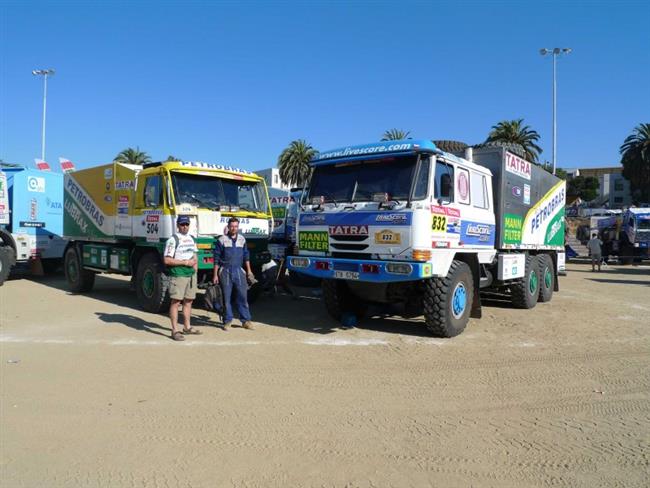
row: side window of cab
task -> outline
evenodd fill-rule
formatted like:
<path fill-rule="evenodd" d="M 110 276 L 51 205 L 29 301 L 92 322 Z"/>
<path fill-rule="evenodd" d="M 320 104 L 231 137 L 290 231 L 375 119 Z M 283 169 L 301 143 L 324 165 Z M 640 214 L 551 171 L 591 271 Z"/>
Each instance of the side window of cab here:
<path fill-rule="evenodd" d="M 454 201 L 454 167 L 450 164 L 440 160 L 436 161 L 434 188 L 434 198 L 438 201 L 450 203 Z"/>

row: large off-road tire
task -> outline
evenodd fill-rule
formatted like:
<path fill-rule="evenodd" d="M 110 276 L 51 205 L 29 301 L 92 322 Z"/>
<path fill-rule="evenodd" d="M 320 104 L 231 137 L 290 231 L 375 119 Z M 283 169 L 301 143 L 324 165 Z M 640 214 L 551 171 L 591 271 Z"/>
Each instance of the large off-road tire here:
<path fill-rule="evenodd" d="M 339 322 L 345 313 L 352 313 L 359 319 L 363 317 L 367 311 L 367 302 L 353 295 L 344 281 L 331 279 L 322 279 L 322 296 L 327 311 L 330 316 Z"/>
<path fill-rule="evenodd" d="M 511 285 L 511 299 L 512 303 L 516 308 L 525 309 L 529 309 L 534 308 L 538 301 L 540 286 L 540 276 L 538 260 L 537 256 L 528 255 L 526 259 L 525 268 L 525 276 Z"/>
<path fill-rule="evenodd" d="M 546 254 L 540 254 L 538 258 L 540 278 L 540 290 L 538 300 L 540 302 L 550 302 L 552 298 L 555 285 L 555 277 L 553 261 L 550 255 Z"/>
<path fill-rule="evenodd" d="M 83 268 L 80 256 L 75 247 L 70 247 L 66 252 L 64 258 L 64 267 L 65 275 L 70 291 L 76 293 L 87 292 L 93 289 L 95 279 L 95 272 Z"/>
<path fill-rule="evenodd" d="M 447 274 L 444 278 L 432 278 L 425 280 L 424 295 L 424 314 L 426 327 L 435 336 L 448 338 L 456 336 L 464 330 L 469 320 L 473 302 L 474 292 L 474 283 L 470 267 L 465 262 L 454 260 L 451 265 Z"/>
<path fill-rule="evenodd" d="M 436 146 L 439 149 L 446 152 L 454 153 L 458 153 L 464 151 L 469 145 L 461 141 L 451 140 L 431 140 Z"/>
<path fill-rule="evenodd" d="M 135 283 L 136 293 L 141 307 L 146 311 L 153 313 L 159 313 L 167 311 L 170 304 L 170 300 L 168 290 L 169 282 L 169 278 L 164 272 L 164 267 L 156 253 L 148 253 L 140 258 L 138 264 Z"/>
<path fill-rule="evenodd" d="M 15 264 L 14 252 L 12 247 L 8 246 L 0 246 L 0 286 L 7 280 L 10 274 L 12 266 Z"/>

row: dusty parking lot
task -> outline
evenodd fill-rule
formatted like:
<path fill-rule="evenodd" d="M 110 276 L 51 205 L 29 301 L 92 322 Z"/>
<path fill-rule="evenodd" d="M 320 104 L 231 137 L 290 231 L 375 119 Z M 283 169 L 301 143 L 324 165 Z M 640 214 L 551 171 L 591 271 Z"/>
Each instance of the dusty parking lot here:
<path fill-rule="evenodd" d="M 391 318 L 368 318 L 356 329 L 340 330 L 325 316 L 319 299 L 305 289 L 301 300 L 263 298 L 252 308 L 258 329 L 223 331 L 213 326 L 205 312 L 197 310 L 193 320 L 205 333 L 179 344 L 170 341 L 167 317 L 140 312 L 125 279 L 101 276 L 94 291 L 86 296 L 69 296 L 62 279 L 12 280 L 0 288 L 1 405 L 0 484 L 7 487 L 254 487 L 555 486 L 578 487 L 647 486 L 650 478 L 650 267 L 614 267 L 595 275 L 582 265 L 572 265 L 553 301 L 526 312 L 491 303 L 481 320 L 472 320 L 464 334 L 452 340 L 431 339 L 419 324 Z"/>

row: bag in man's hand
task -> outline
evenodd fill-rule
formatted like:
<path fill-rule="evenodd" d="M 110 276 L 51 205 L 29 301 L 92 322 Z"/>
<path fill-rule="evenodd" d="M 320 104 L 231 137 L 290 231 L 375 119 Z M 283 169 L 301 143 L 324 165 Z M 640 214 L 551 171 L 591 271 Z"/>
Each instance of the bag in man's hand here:
<path fill-rule="evenodd" d="M 222 319 L 225 312 L 225 307 L 222 290 L 220 284 L 210 284 L 206 290 L 204 298 L 204 307 L 207 311 L 211 311 L 217 313 Z"/>

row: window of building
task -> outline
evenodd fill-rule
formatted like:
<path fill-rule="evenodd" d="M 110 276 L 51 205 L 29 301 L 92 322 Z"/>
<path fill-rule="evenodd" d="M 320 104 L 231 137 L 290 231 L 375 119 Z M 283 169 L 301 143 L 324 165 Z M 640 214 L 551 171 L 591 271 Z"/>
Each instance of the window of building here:
<path fill-rule="evenodd" d="M 621 196 L 615 196 L 614 199 L 614 203 L 621 204 L 623 203 L 623 197 Z"/>
<path fill-rule="evenodd" d="M 617 191 L 623 191 L 624 189 L 624 183 L 622 179 L 616 179 L 614 183 L 614 190 Z"/>
<path fill-rule="evenodd" d="M 278 183 L 278 176 L 276 173 L 274 176 L 273 174 L 274 181 L 274 185 L 277 185 Z"/>
<path fill-rule="evenodd" d="M 474 207 L 483 209 L 488 208 L 488 203 L 485 176 L 481 174 L 472 171 L 471 174 L 470 180 L 471 200 Z"/>

